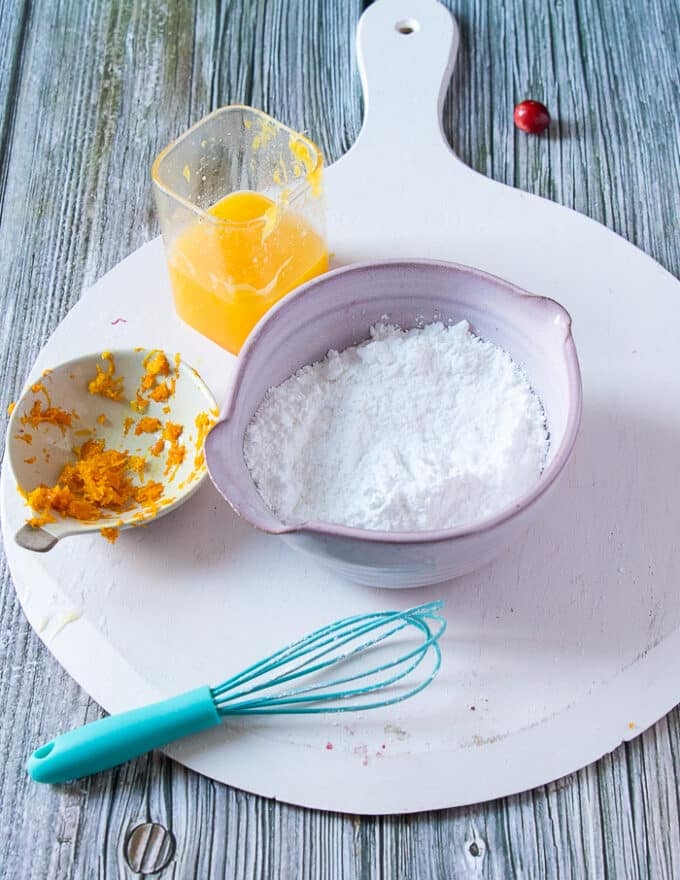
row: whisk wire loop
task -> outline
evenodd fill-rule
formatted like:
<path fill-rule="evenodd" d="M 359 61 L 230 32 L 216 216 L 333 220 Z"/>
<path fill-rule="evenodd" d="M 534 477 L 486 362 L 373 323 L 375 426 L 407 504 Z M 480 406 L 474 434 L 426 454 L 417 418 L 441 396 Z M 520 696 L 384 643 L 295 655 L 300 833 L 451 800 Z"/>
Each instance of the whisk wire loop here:
<path fill-rule="evenodd" d="M 331 649 L 338 647 L 343 634 L 347 642 L 384 624 L 393 619 L 401 619 L 409 612 L 390 612 L 388 613 L 374 613 L 346 618 L 321 628 L 248 667 L 212 690 L 217 694 L 223 693 L 303 656 L 307 657 L 314 644 L 318 649 L 331 644 Z M 413 613 L 419 612 L 426 605 L 413 609 Z M 356 623 L 360 624 L 354 630 L 347 628 Z M 311 657 L 304 663 L 313 661 Z M 403 622 L 402 627 L 408 625 Z"/>
<path fill-rule="evenodd" d="M 307 654 L 313 644 L 318 642 L 318 648 L 336 641 L 344 634 L 351 638 L 384 625 L 392 620 L 427 615 L 430 611 L 435 612 L 443 606 L 443 601 L 439 600 L 399 612 L 378 612 L 352 616 L 325 626 L 290 644 L 248 667 L 216 687 L 214 691 L 221 691 L 238 685 L 294 659 Z M 359 625 L 356 631 L 346 630 L 349 626 L 356 623 Z M 440 615 L 435 615 L 439 621 L 444 622 Z M 321 640 L 330 634 L 330 639 Z M 405 623 L 401 626 L 409 625 Z"/>
<path fill-rule="evenodd" d="M 405 663 L 414 656 L 418 658 L 413 666 L 401 673 L 399 677 L 403 677 L 418 665 L 433 642 L 433 638 L 428 626 L 421 620 L 417 618 L 407 621 L 374 639 L 360 643 L 350 651 L 342 655 L 335 655 L 323 662 L 309 667 L 312 661 L 337 649 L 356 638 L 353 634 L 327 649 L 310 656 L 309 660 L 299 665 L 288 673 L 276 677 L 275 682 L 278 685 L 309 675 L 346 661 L 374 646 L 410 625 L 418 626 L 426 635 L 426 641 L 412 651 L 376 668 L 330 682 L 324 682 L 294 691 L 290 691 L 286 695 L 309 692 L 353 681 Z M 222 702 L 233 700 L 271 687 L 274 681 L 267 680 L 246 690 L 230 693 L 223 697 Z"/>
<path fill-rule="evenodd" d="M 276 676 L 276 683 L 281 684 L 308 675 L 314 674 L 339 662 L 348 660 L 353 656 L 375 645 L 409 625 L 404 623 L 377 638 L 359 644 L 350 651 L 342 655 L 335 654 L 337 650 L 346 644 L 356 640 L 356 631 L 352 631 L 341 641 L 332 640 L 332 645 L 314 653 L 310 653 L 304 661 L 295 666 L 287 673 Z M 271 686 L 271 680 L 267 680 L 244 690 L 226 694 L 224 699 L 229 700 L 265 689 Z M 331 658 L 319 663 L 314 662 L 329 654 L 333 654 Z M 272 668 L 281 669 L 281 663 L 272 664 Z M 328 644 L 328 640 L 322 644 Z"/>
<path fill-rule="evenodd" d="M 303 638 L 261 660 L 214 688 L 213 692 L 215 696 L 220 696 L 247 682 L 260 678 L 265 674 L 273 670 L 279 669 L 300 657 L 306 658 L 299 668 L 304 668 L 306 673 L 313 671 L 308 667 L 316 658 L 335 650 L 347 643 L 396 619 L 402 621 L 397 629 L 402 629 L 418 620 L 417 615 L 424 610 L 441 603 L 429 603 L 404 612 L 392 612 L 361 615 L 344 619 L 315 631 Z M 311 654 L 312 648 L 321 648 L 331 645 L 326 652 Z M 358 622 L 359 626 L 354 629 L 348 627 Z M 328 665 L 338 662 L 341 658 L 335 658 Z M 258 685 L 260 689 L 270 685 L 266 683 Z M 358 653 L 361 649 L 361 645 L 354 650 Z M 393 633 L 385 633 L 384 638 Z M 277 682 L 281 681 L 281 677 L 277 677 Z M 403 620 L 409 616 L 411 620 Z"/>
<path fill-rule="evenodd" d="M 438 612 L 444 603 L 435 601 L 407 610 L 353 616 L 324 627 L 256 663 L 211 690 L 219 715 L 274 714 L 308 714 L 324 712 L 341 712 L 380 707 L 402 701 L 422 690 L 438 672 L 441 664 L 441 653 L 438 642 L 447 624 Z M 409 627 L 419 629 L 424 639 L 415 647 L 405 653 L 368 668 L 335 679 L 309 683 L 301 687 L 280 689 L 285 685 L 349 661 L 360 655 L 369 656 L 372 649 Z M 362 697 L 400 682 L 414 672 L 431 651 L 434 658 L 432 668 L 422 681 L 378 701 L 346 704 L 342 701 Z M 345 688 L 361 680 L 368 682 L 361 687 Z M 363 638 L 379 630 L 384 630 L 372 638 Z M 430 626 L 431 622 L 438 627 L 434 630 Z"/>

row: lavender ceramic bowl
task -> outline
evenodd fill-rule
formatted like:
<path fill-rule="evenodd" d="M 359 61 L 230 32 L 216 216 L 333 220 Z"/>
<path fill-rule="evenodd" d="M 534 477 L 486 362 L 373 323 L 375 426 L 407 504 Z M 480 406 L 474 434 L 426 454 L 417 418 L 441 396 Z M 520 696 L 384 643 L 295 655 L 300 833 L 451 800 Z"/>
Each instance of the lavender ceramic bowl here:
<path fill-rule="evenodd" d="M 205 441 L 209 473 L 218 490 L 240 516 L 264 532 L 282 535 L 290 545 L 309 554 L 341 576 L 366 585 L 385 587 L 412 587 L 441 582 L 480 567 L 508 548 L 538 515 L 570 455 L 577 435 L 581 408 L 581 381 L 569 314 L 555 301 L 526 293 L 501 279 L 462 265 L 424 260 L 407 260 L 354 265 L 325 274 L 286 297 L 258 323 L 240 356 L 233 387 L 220 421 Z M 494 516 L 467 526 L 435 531 L 405 532 L 372 531 L 318 522 L 288 523 L 278 520 L 261 499 L 243 458 L 243 439 L 246 428 L 268 388 L 281 383 L 299 367 L 321 359 L 330 348 L 341 350 L 367 338 L 370 325 L 386 318 L 405 329 L 424 322 L 468 319 L 474 333 L 501 346 L 524 368 L 545 409 L 550 433 L 550 452 L 544 472 L 533 489 Z"/>

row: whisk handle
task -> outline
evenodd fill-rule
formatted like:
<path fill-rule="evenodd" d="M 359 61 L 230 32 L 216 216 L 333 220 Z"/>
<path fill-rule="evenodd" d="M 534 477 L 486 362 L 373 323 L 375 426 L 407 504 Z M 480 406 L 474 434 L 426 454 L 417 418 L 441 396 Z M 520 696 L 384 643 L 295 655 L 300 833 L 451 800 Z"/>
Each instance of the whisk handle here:
<path fill-rule="evenodd" d="M 205 686 L 178 696 L 134 710 L 101 719 L 68 732 L 37 749 L 28 759 L 27 770 L 33 780 L 46 783 L 57 783 L 79 778 L 119 765 L 151 750 L 191 734 L 205 730 L 220 723 L 220 718 L 214 704 L 210 688 Z"/>

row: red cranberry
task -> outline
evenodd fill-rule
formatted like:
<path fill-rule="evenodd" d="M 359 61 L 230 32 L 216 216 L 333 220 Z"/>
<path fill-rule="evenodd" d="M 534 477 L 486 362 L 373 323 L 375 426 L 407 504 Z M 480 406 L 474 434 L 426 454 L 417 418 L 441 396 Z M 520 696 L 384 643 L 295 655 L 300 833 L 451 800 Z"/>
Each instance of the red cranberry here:
<path fill-rule="evenodd" d="M 551 120 L 550 115 L 547 109 L 542 103 L 532 100 L 525 100 L 515 106 L 514 111 L 514 122 L 517 127 L 523 131 L 534 134 L 538 134 L 545 130 L 550 124 Z"/>

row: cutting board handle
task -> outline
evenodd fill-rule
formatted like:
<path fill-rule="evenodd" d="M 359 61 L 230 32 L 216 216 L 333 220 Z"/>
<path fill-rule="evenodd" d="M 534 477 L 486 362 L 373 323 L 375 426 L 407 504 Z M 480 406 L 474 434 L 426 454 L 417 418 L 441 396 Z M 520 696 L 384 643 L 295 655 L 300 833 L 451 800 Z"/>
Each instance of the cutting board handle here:
<path fill-rule="evenodd" d="M 377 140 L 383 152 L 386 144 L 396 154 L 417 160 L 419 151 L 425 146 L 430 151 L 438 140 L 448 148 L 441 125 L 442 109 L 446 92 L 455 63 L 459 40 L 459 31 L 454 19 L 445 7 L 435 0 L 377 0 L 362 14 L 357 31 L 357 55 L 365 101 L 364 123 L 357 142 L 367 147 Z"/>

